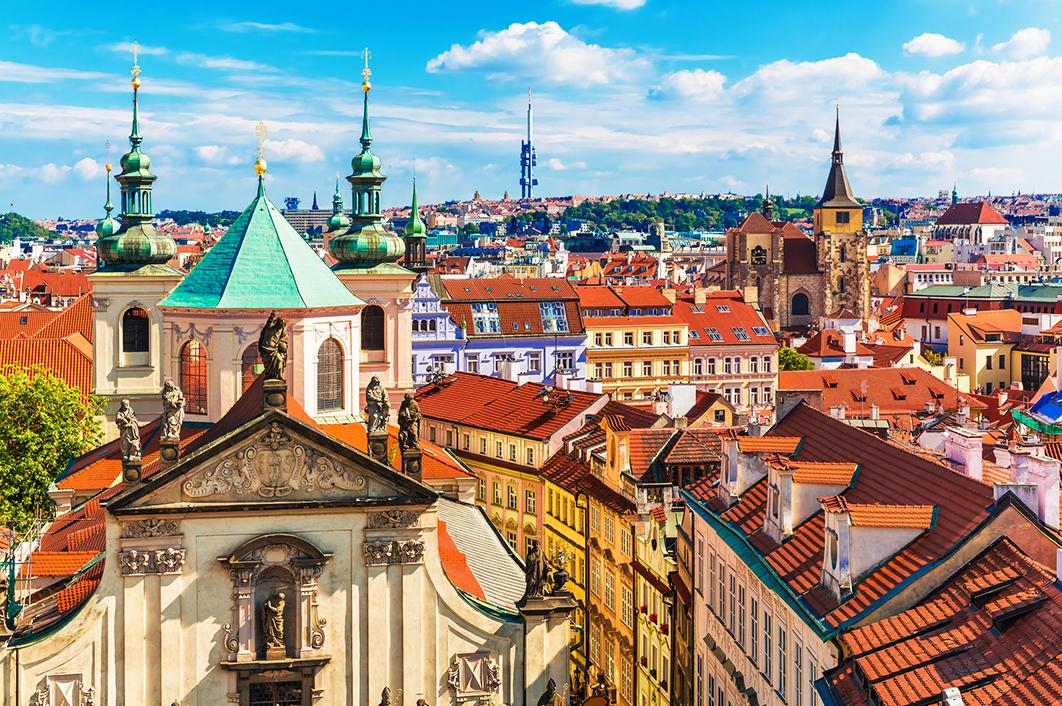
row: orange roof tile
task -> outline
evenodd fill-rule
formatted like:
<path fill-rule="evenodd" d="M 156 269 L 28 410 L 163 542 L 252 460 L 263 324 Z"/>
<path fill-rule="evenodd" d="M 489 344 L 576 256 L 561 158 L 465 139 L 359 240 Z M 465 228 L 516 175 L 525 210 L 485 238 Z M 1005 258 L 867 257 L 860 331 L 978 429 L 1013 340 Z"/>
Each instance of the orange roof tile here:
<path fill-rule="evenodd" d="M 800 437 L 762 436 L 758 437 L 742 436 L 738 438 L 738 450 L 743 453 L 776 453 L 788 455 L 793 455 L 802 441 Z"/>
<path fill-rule="evenodd" d="M 20 575 L 27 577 L 60 577 L 72 575 L 100 553 L 96 551 L 78 552 L 55 552 L 35 551 L 31 556 L 30 560 L 22 565 Z"/>
<path fill-rule="evenodd" d="M 806 484 L 841 485 L 850 485 L 858 468 L 858 464 L 842 462 L 798 462 L 787 463 L 790 468 L 794 470 L 793 481 L 797 483 Z"/>
<path fill-rule="evenodd" d="M 439 518 L 437 537 L 440 560 L 447 576 L 457 589 L 485 601 L 485 595 L 481 585 L 469 566 L 466 556 L 459 550 L 447 531 L 445 522 Z"/>
<path fill-rule="evenodd" d="M 93 593 L 100 583 L 100 579 L 83 579 L 73 583 L 58 593 L 56 597 L 58 609 L 61 614 L 65 614 L 70 612 L 78 607 Z"/>
<path fill-rule="evenodd" d="M 848 502 L 847 509 L 852 526 L 883 528 L 913 528 L 928 529 L 933 525 L 935 510 L 935 505 L 907 505 L 876 503 L 854 503 Z"/>
<path fill-rule="evenodd" d="M 91 353 L 86 353 L 86 348 L 72 337 L 67 339 L 23 338 L 0 340 L 0 365 L 15 365 L 23 367 L 42 366 L 87 396 L 93 389 L 92 374 L 93 370 Z"/>

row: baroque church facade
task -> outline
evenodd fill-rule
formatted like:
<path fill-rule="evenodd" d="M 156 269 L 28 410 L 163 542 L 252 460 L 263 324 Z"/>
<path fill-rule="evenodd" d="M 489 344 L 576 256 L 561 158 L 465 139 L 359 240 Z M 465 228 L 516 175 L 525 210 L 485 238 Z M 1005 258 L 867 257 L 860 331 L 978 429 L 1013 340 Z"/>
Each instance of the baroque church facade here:
<path fill-rule="evenodd" d="M 773 219 L 770 197 L 765 195 L 763 213 L 751 213 L 739 226 L 727 232 L 726 239 L 725 288 L 740 291 L 748 302 L 758 304 L 763 312 L 781 328 L 806 327 L 817 323 L 820 318 L 846 310 L 866 320 L 870 310 L 870 281 L 867 257 L 867 239 L 862 220 L 862 206 L 855 198 L 844 167 L 838 118 L 836 123 L 830 170 L 823 193 L 813 211 L 813 235 L 809 236 L 790 222 Z"/>
<path fill-rule="evenodd" d="M 139 126 L 139 69 L 134 67 L 131 149 L 120 161 L 121 219 L 101 221 L 98 232 L 99 269 L 95 274 L 95 391 L 107 401 L 108 443 L 72 462 L 50 490 L 58 515 L 22 553 L 8 592 L 0 635 L 0 701 L 21 706 L 154 706 L 364 704 L 526 704 L 567 685 L 570 599 L 564 572 L 540 552 L 524 566 L 474 504 L 475 477 L 444 449 L 419 440 L 420 415 L 411 395 L 412 272 L 398 264 L 407 244 L 384 226 L 380 208 L 381 164 L 371 150 L 368 68 L 364 71 L 361 150 L 352 161 L 353 215 L 345 218 L 341 196 L 330 226 L 331 269 L 288 224 L 266 195 L 261 147 L 256 195 L 223 237 L 187 276 L 170 266 L 175 243 L 152 227 L 152 174 Z"/>

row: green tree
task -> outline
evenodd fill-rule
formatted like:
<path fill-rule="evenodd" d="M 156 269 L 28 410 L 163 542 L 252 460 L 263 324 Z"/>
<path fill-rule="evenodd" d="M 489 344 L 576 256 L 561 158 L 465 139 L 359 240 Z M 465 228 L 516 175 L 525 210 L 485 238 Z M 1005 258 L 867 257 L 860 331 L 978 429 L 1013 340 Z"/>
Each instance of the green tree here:
<path fill-rule="evenodd" d="M 924 348 L 921 353 L 921 355 L 930 365 L 937 366 L 943 365 L 943 354 L 928 348 Z"/>
<path fill-rule="evenodd" d="M 814 369 L 811 359 L 806 355 L 788 347 L 782 347 L 779 351 L 779 370 L 784 371 L 791 371 L 810 370 Z"/>
<path fill-rule="evenodd" d="M 0 525 L 10 522 L 23 523 L 33 518 L 36 512 L 49 518 L 53 507 L 46 490 L 70 460 L 97 446 L 101 433 L 97 417 L 103 410 L 102 400 L 94 397 L 86 399 L 80 391 L 41 366 L 23 367 L 9 365 L 0 368 Z"/>
<path fill-rule="evenodd" d="M 27 239 L 52 237 L 56 234 L 44 228 L 33 221 L 15 212 L 10 212 L 0 216 L 0 242 L 9 243 L 15 238 Z"/>

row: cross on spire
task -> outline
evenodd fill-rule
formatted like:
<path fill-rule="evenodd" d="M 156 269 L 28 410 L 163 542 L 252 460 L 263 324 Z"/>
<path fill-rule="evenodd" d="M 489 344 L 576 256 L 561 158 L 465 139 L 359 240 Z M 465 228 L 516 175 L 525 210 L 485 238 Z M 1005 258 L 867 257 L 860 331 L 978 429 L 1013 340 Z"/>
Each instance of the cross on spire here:
<path fill-rule="evenodd" d="M 258 157 L 254 165 L 255 172 L 258 174 L 260 182 L 260 191 L 262 187 L 262 180 L 267 169 L 267 165 L 264 156 L 264 143 L 267 133 L 267 125 L 260 120 L 255 127 L 258 139 Z"/>
<path fill-rule="evenodd" d="M 131 45 L 131 49 L 133 61 L 133 65 L 131 69 L 132 79 L 131 83 L 134 90 L 139 88 L 140 84 L 139 76 L 141 72 L 141 70 L 138 64 L 139 44 L 138 42 L 134 40 Z"/>
<path fill-rule="evenodd" d="M 363 83 L 362 87 L 364 91 L 370 90 L 371 86 L 369 79 L 371 75 L 371 71 L 369 67 L 369 60 L 371 56 L 371 51 L 367 48 L 364 48 L 362 53 L 364 61 L 364 68 L 362 69 Z"/>

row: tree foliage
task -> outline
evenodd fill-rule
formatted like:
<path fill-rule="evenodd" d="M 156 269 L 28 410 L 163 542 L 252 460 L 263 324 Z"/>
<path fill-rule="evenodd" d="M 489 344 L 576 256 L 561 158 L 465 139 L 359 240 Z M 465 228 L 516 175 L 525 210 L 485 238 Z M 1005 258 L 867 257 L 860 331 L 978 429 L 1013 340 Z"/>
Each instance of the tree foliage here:
<path fill-rule="evenodd" d="M 563 218 L 590 222 L 601 230 L 616 230 L 629 229 L 645 231 L 654 221 L 663 220 L 668 228 L 680 232 L 696 230 L 724 230 L 738 225 L 749 212 L 762 209 L 763 199 L 761 195 L 746 197 L 723 198 L 718 196 L 699 198 L 620 199 L 604 202 L 585 202 L 565 210 Z M 791 220 L 809 217 L 816 198 L 809 196 L 790 198 L 772 196 L 773 218 Z"/>
<path fill-rule="evenodd" d="M 32 220 L 14 212 L 9 212 L 0 216 L 0 242 L 9 243 L 15 238 L 27 239 L 55 237 L 55 233 L 44 228 Z"/>
<path fill-rule="evenodd" d="M 810 358 L 806 355 L 788 347 L 782 347 L 779 351 L 779 369 L 782 371 L 790 371 L 813 370 L 814 366 Z"/>
<path fill-rule="evenodd" d="M 45 517 L 50 517 L 53 507 L 46 490 L 70 460 L 93 448 L 99 443 L 101 434 L 97 417 L 102 411 L 102 401 L 98 398 L 85 399 L 79 391 L 45 368 L 37 366 L 27 368 L 9 365 L 0 368 L 0 524 L 28 522 L 38 512 Z"/>
<path fill-rule="evenodd" d="M 230 226 L 240 214 L 236 211 L 222 211 L 215 213 L 209 213 L 201 211 L 177 210 L 164 210 L 155 215 L 160 220 L 172 220 L 178 225 L 201 224 L 213 227 L 222 226 L 226 227 Z"/>

